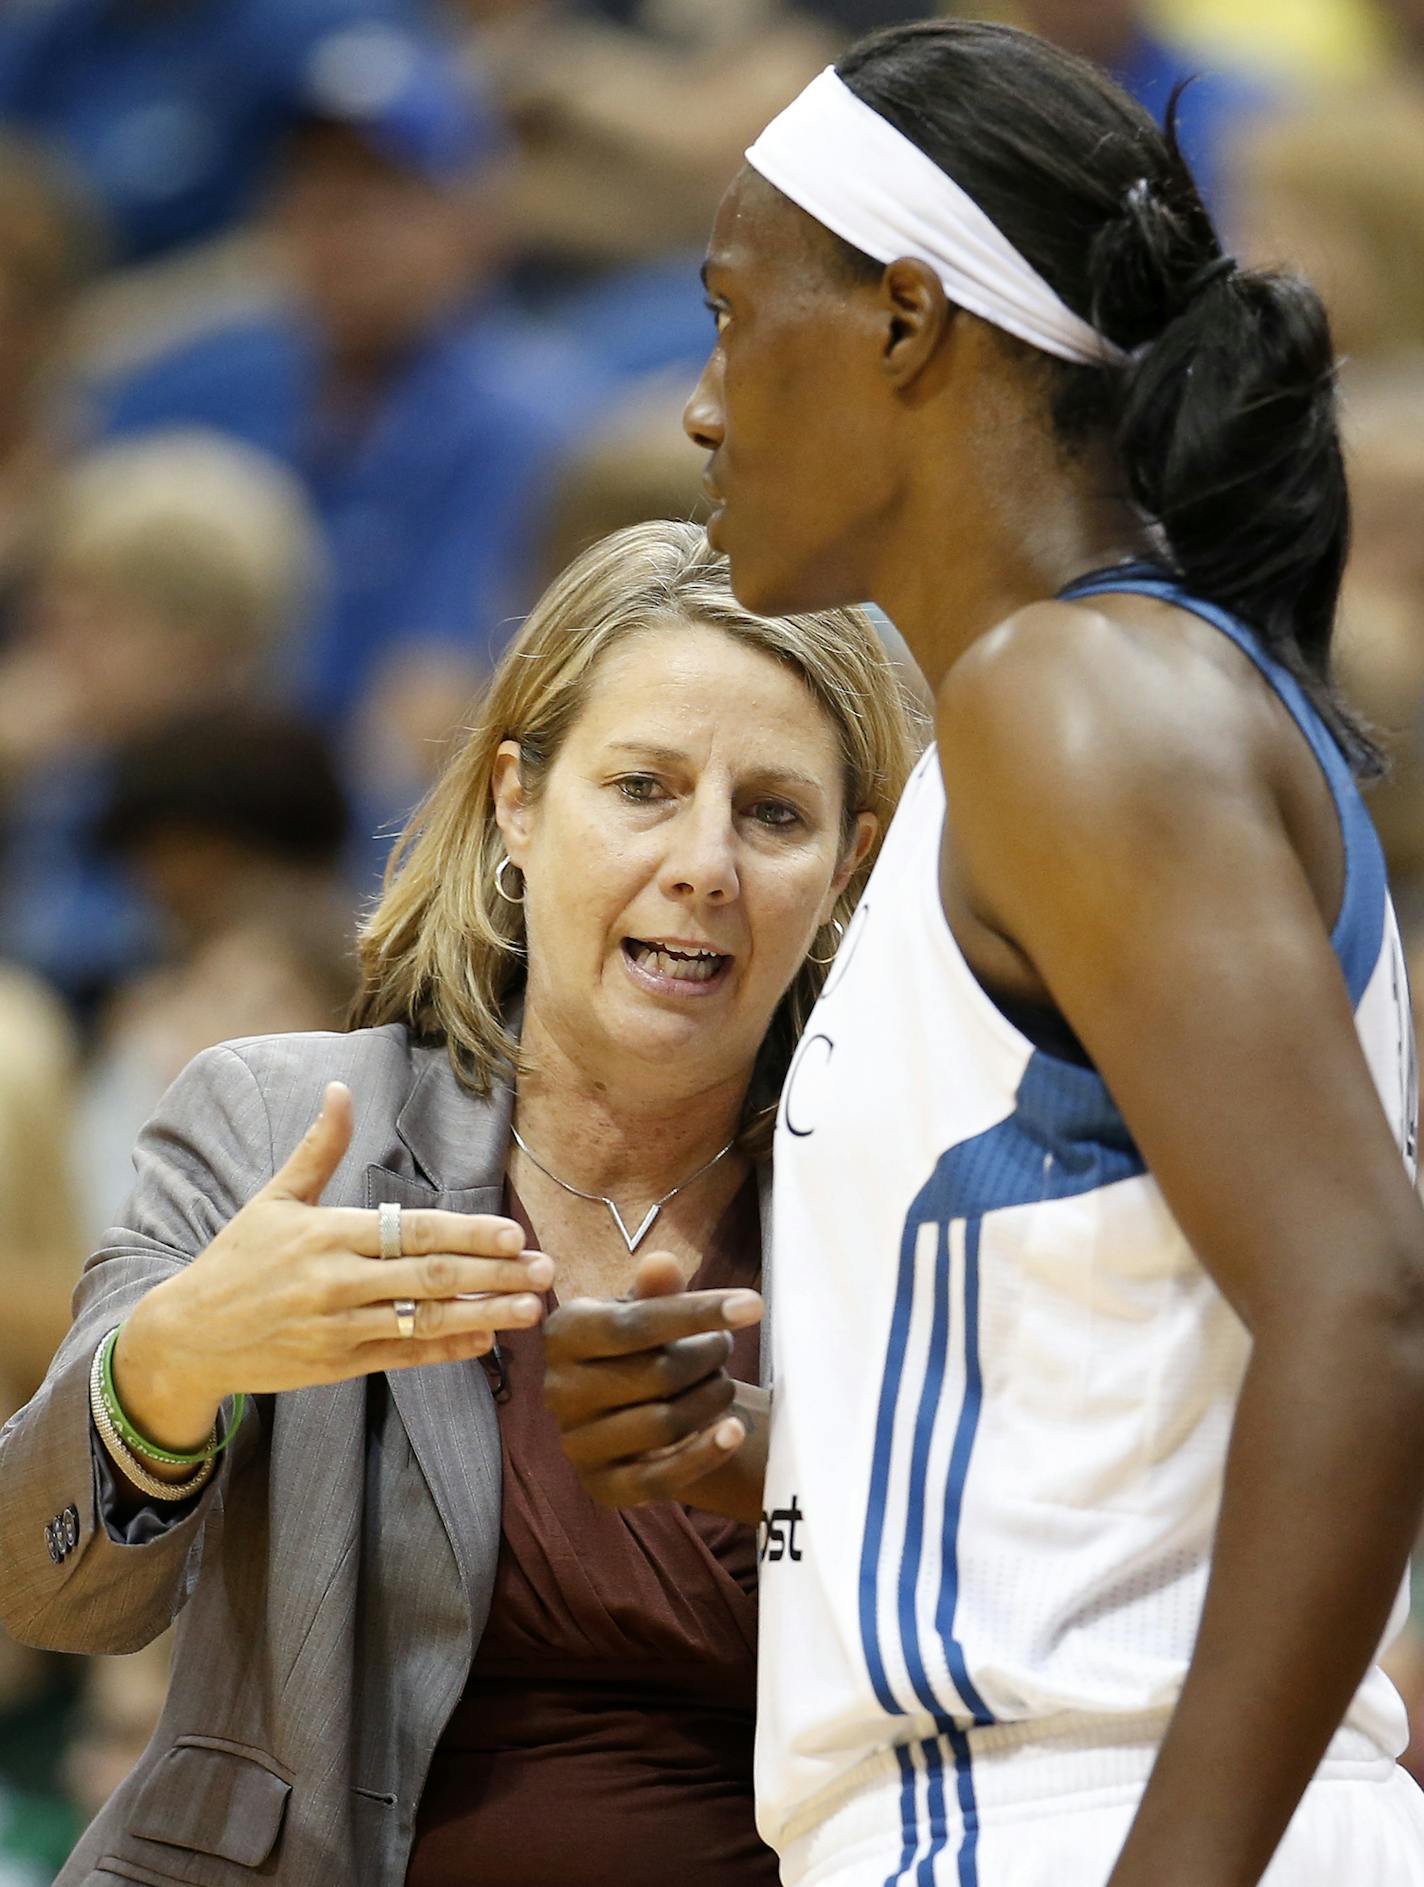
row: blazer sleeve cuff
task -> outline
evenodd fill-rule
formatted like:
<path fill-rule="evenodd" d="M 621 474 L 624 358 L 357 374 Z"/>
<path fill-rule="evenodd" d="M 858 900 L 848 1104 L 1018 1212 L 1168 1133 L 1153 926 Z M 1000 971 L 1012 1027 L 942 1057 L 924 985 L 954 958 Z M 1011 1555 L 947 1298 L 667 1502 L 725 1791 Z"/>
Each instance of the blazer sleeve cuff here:
<path fill-rule="evenodd" d="M 23 1411 L 8 1441 L 7 1477 L 13 1486 L 31 1491 L 27 1512 L 7 1515 L 7 1590 L 2 1601 L 3 1621 L 20 1641 L 68 1652 L 111 1653 L 137 1650 L 164 1630 L 181 1607 L 187 1558 L 221 1496 L 236 1454 L 248 1452 L 257 1418 L 252 1403 L 213 1477 L 197 1495 L 175 1503 L 147 1502 L 137 1490 L 127 1488 L 94 1429 L 88 1395 L 94 1347 L 75 1347 L 41 1392 L 46 1408 Z M 17 1458 L 31 1451 L 45 1458 L 32 1464 Z"/>

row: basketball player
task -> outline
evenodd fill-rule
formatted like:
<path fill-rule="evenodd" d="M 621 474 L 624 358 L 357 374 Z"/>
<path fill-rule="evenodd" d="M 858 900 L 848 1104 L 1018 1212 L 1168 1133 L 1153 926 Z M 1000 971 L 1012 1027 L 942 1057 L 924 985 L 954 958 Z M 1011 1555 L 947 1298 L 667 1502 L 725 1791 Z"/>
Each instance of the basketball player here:
<path fill-rule="evenodd" d="M 776 1140 L 774 1370 L 761 1589 L 760 1819 L 793 1887 L 1387 1887 L 1424 1883 L 1424 1805 L 1393 1760 L 1406 1738 L 1401 1704 L 1371 1659 L 1390 1626 L 1424 1492 L 1424 1218 L 1412 1186 L 1417 1088 L 1405 977 L 1379 851 L 1353 780 L 1375 757 L 1329 685 L 1330 640 L 1349 527 L 1324 311 L 1302 282 L 1244 271 L 1224 255 L 1174 143 L 1094 69 L 1010 29 L 954 22 L 897 29 L 859 44 L 766 130 L 719 210 L 704 273 L 718 340 L 688 412 L 741 601 L 778 614 L 871 596 L 899 625 L 935 694 L 937 740 L 912 782 L 785 1085 Z M 724 1419 L 648 1469 L 647 1490 L 692 1498 L 741 1424 Z M 716 1324 L 716 1306 L 636 1305 L 649 1344 Z"/>

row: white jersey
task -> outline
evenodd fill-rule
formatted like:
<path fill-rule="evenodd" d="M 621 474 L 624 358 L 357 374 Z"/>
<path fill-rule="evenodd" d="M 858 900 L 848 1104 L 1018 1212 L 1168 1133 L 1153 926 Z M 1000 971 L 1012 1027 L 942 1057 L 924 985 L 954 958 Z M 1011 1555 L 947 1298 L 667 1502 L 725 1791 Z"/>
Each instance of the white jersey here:
<path fill-rule="evenodd" d="M 757 1784 L 761 1833 L 776 1848 L 798 1838 L 888 1761 L 904 1775 L 907 1820 L 917 1813 L 913 1766 L 937 1743 L 945 1792 L 972 1814 L 974 1749 L 1000 1747 L 1011 1724 L 1043 1734 L 1121 1718 L 1125 1737 L 1175 1701 L 1191 1654 L 1205 1588 L 1229 1434 L 1249 1347 L 1246 1333 L 1188 1246 L 1098 1074 L 1033 1046 L 983 992 L 958 948 L 940 907 L 939 863 L 946 799 L 934 750 L 918 766 L 801 1043 L 784 1091 L 775 1147 L 773 1422 L 762 1538 Z M 1333 938 L 1379 1095 L 1412 1169 L 1417 1105 L 1412 1027 L 1402 954 L 1377 841 L 1343 759 L 1305 695 L 1234 620 L 1155 579 L 1117 575 L 1071 592 L 1142 590 L 1196 611 L 1242 646 L 1280 693 L 1321 761 L 1341 818 L 1347 861 L 1345 896 Z M 1378 1669 L 1359 1689 L 1334 1753 L 1397 1755 L 1407 1741 L 1403 1706 Z"/>

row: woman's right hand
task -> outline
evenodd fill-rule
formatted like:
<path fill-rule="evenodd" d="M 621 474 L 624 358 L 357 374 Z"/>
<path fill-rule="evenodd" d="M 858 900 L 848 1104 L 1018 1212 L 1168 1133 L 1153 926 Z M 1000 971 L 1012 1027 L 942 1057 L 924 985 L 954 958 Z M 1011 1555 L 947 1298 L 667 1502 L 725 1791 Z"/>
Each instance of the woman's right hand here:
<path fill-rule="evenodd" d="M 350 1144 L 353 1097 L 343 1084 L 328 1085 L 320 1113 L 287 1161 L 198 1257 L 142 1297 L 122 1326 L 113 1357 L 115 1391 L 128 1419 L 143 1437 L 175 1452 L 198 1449 L 209 1434 L 221 1402 L 234 1393 L 280 1392 L 381 1371 L 476 1358 L 491 1347 L 495 1330 L 536 1324 L 555 1269 L 547 1255 L 524 1251 L 522 1230 L 508 1218 L 408 1208 L 401 1217 L 403 1257 L 380 1262 L 376 1210 L 319 1206 L 320 1197 Z M 393 1299 L 416 1301 L 415 1336 L 403 1339 L 396 1330 Z"/>

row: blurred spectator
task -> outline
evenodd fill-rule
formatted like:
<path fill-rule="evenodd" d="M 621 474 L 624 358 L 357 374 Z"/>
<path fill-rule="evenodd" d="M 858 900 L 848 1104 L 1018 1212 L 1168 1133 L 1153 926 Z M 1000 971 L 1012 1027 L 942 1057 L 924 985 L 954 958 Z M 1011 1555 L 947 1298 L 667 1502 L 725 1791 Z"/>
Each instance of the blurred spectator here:
<path fill-rule="evenodd" d="M 368 33 L 326 47 L 308 76 L 302 114 L 284 143 L 267 208 L 293 295 L 291 306 L 213 329 L 100 393 L 113 434 L 179 423 L 208 424 L 277 454 L 304 479 L 325 530 L 333 579 L 326 607 L 302 647 L 294 698 L 357 747 L 356 768 L 387 815 L 404 811 L 429 774 L 429 743 L 445 734 L 529 588 L 530 550 L 553 454 L 589 421 L 602 386 L 567 345 L 522 321 L 495 289 L 500 243 L 498 133 L 439 60 Z M 428 661 L 439 680 L 422 682 Z"/>
<path fill-rule="evenodd" d="M 78 292 L 98 262 L 102 247 L 97 226 L 68 173 L 45 150 L 7 132 L 0 132 L 0 644 L 3 648 L 19 552 L 54 473 L 68 450 L 71 421 L 58 368 L 67 322 Z"/>
<path fill-rule="evenodd" d="M 1243 251 L 1257 262 L 1297 266 L 1317 284 L 1328 303 L 1337 346 L 1353 359 L 1378 363 L 1424 347 L 1424 84 L 1399 80 L 1338 91 L 1306 108 L 1283 114 L 1255 128 L 1239 146 L 1241 219 L 1239 232 Z"/>
<path fill-rule="evenodd" d="M 1154 0 L 1154 13 L 1169 35 L 1239 65 L 1276 74 L 1290 84 L 1318 85 L 1354 81 L 1377 73 L 1390 57 L 1390 35 L 1380 13 L 1396 0 L 1253 0 L 1249 8 L 1236 0 Z"/>
<path fill-rule="evenodd" d="M 63 1769 L 69 1729 L 75 1718 L 84 1672 L 82 1661 L 37 1653 L 0 1636 L 0 1887 L 49 1887 L 83 1827 L 69 1803 Z"/>
<path fill-rule="evenodd" d="M 6 1234 L 0 1245 L 0 1298 L 6 1309 L 0 1325 L 0 1422 L 33 1395 L 69 1322 L 69 1300 L 83 1256 L 68 1158 L 75 1072 L 75 1043 L 62 1008 L 41 983 L 11 967 L 0 965 L 0 1197 L 5 1203 Z"/>
<path fill-rule="evenodd" d="M 1377 4 L 1391 30 L 1401 56 L 1417 70 L 1424 71 L 1424 0 L 1377 0 Z"/>
<path fill-rule="evenodd" d="M 68 1794 L 76 1809 L 80 1828 L 87 1824 L 134 1767 L 153 1733 L 165 1699 L 171 1659 L 172 1633 L 166 1633 L 139 1652 L 127 1655 L 87 1658 L 73 1736 L 64 1756 L 64 1774 Z"/>
<path fill-rule="evenodd" d="M 1354 542 L 1343 595 L 1338 661 L 1344 686 L 1378 728 L 1391 758 L 1391 771 L 1371 792 L 1369 803 L 1385 847 L 1396 904 L 1408 945 L 1424 948 L 1424 532 L 1424 354 L 1413 367 L 1352 368 L 1346 381 L 1345 421 L 1354 508 Z"/>
<path fill-rule="evenodd" d="M 1371 790 L 1369 805 L 1384 844 L 1391 886 L 1407 949 L 1419 1053 L 1424 1060 L 1424 532 L 1424 352 L 1417 349 L 1386 364 L 1349 366 L 1345 383 L 1346 435 L 1354 510 L 1354 541 L 1343 594 L 1338 663 L 1342 686 L 1374 722 L 1390 760 L 1390 772 Z M 1386 1666 L 1409 1710 L 1412 1741 L 1401 1762 L 1424 1783 L 1424 1549 L 1415 1554 L 1411 1619 L 1387 1654 Z M 1383 176 L 1386 193 L 1397 180 Z"/>
<path fill-rule="evenodd" d="M 700 254 L 715 206 L 745 147 L 766 122 L 829 59 L 846 36 L 775 0 L 723 0 L 718 6 L 670 4 L 555 7 L 497 6 L 497 28 L 476 38 L 477 56 L 493 70 L 519 138 L 516 217 L 522 252 L 556 283 L 582 271 L 654 260 L 674 251 Z"/>
<path fill-rule="evenodd" d="M 69 1321 L 69 1299 L 83 1256 L 69 1162 L 76 1048 L 63 1011 L 41 983 L 8 966 L 0 966 L 0 1201 L 5 1202 L 6 1236 L 0 1247 L 0 1295 L 6 1311 L 0 1325 L 0 1422 L 33 1394 Z M 44 1887 L 67 1852 L 77 1830 L 61 1799 L 55 1765 L 77 1674 L 60 1662 L 15 1644 L 0 1632 L 0 1887 Z"/>
<path fill-rule="evenodd" d="M 111 768 L 108 798 L 96 834 L 103 850 L 121 855 L 166 920 L 165 933 L 182 950 L 209 941 L 238 917 L 260 913 L 277 900 L 312 911 L 336 887 L 344 920 L 349 900 L 337 874 L 349 831 L 349 809 L 329 745 L 316 729 L 278 710 L 238 705 L 180 717 L 148 731 L 119 751 Z"/>
<path fill-rule="evenodd" d="M 255 451 L 191 433 L 111 446 L 82 459 L 58 485 L 19 608 L 15 636 L 0 662 L 0 779 L 5 837 L 0 853 L 0 949 L 44 974 L 83 1014 L 115 982 L 153 954 L 152 916 L 122 874 L 96 852 L 95 828 L 115 747 L 173 716 L 261 688 L 282 641 L 309 604 L 320 555 L 300 490 L 282 468 Z"/>
<path fill-rule="evenodd" d="M 680 417 L 689 389 L 683 375 L 653 376 L 630 389 L 595 432 L 567 455 L 551 488 L 546 525 L 539 548 L 538 564 L 542 582 L 549 582 L 591 544 L 628 525 L 658 518 L 704 519 L 709 507 L 701 485 L 702 459 L 688 448 Z"/>
<path fill-rule="evenodd" d="M 927 16 L 936 10 L 930 0 L 907 5 L 901 0 L 794 0 L 782 11 L 793 11 L 826 23 L 845 36 L 859 36 L 880 28 Z M 709 10 L 701 0 L 587 0 L 587 10 L 641 31 L 669 36 L 702 37 L 708 30 L 705 16 Z M 756 23 L 773 9 L 763 0 L 729 0 L 720 11 L 732 21 Z M 508 5 L 509 0 L 494 0 L 495 6 Z M 482 0 L 471 0 L 477 12 Z"/>
<path fill-rule="evenodd" d="M 474 61 L 494 82 L 517 136 L 519 161 L 514 180 L 520 287 L 527 300 L 552 312 L 617 379 L 674 369 L 692 377 L 707 347 L 709 333 L 696 271 L 715 207 L 745 148 L 765 122 L 851 38 L 874 28 L 916 18 L 928 8 L 897 0 L 726 0 L 712 7 L 695 0 L 447 0 L 454 14 L 472 24 Z"/>
<path fill-rule="evenodd" d="M 0 117 L 35 129 L 64 146 L 84 172 L 112 221 L 119 254 L 128 259 L 144 257 L 223 229 L 246 212 L 260 183 L 290 100 L 315 49 L 337 31 L 368 22 L 395 18 L 409 34 L 422 10 L 418 0 L 9 0 L 0 11 Z"/>
<path fill-rule="evenodd" d="M 348 951 L 355 918 L 344 869 L 350 812 L 329 744 L 315 729 L 276 710 L 235 707 L 177 719 L 140 737 L 115 758 L 98 843 L 122 859 L 158 914 L 169 951 L 165 962 L 121 990 L 106 1012 L 84 1093 L 75 1170 L 83 1176 L 83 1208 L 89 1242 L 97 1241 L 131 1182 L 130 1152 L 138 1130 L 171 1080 L 204 1046 L 245 1035 L 341 1027 L 355 975 Z"/>
<path fill-rule="evenodd" d="M 1161 27 L 1149 0 L 1013 0 L 1011 16 L 1023 25 L 1105 67 L 1159 122 L 1164 116 L 1175 85 L 1187 78 L 1193 79 L 1181 97 L 1178 123 L 1182 147 L 1209 207 L 1226 226 L 1232 226 L 1237 205 L 1230 187 L 1230 157 L 1238 135 L 1273 104 L 1274 89 L 1268 72 L 1237 65 L 1199 45 L 1173 37 Z M 972 15 L 981 9 L 963 4 L 954 10 Z"/>

